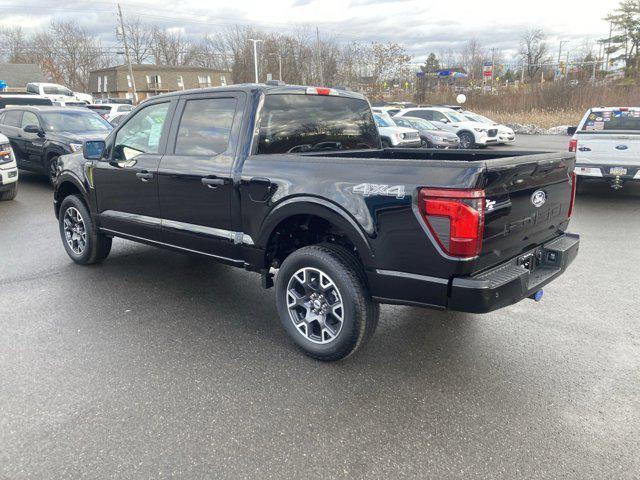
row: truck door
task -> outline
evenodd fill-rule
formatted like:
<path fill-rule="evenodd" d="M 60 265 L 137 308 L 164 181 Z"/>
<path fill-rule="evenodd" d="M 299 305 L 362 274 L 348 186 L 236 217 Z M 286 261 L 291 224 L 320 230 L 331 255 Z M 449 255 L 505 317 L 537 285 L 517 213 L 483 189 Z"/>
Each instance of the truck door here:
<path fill-rule="evenodd" d="M 238 142 L 245 96 L 241 93 L 218 93 L 184 95 L 179 101 L 170 134 L 166 153 L 161 160 L 158 172 L 159 196 L 162 225 L 163 242 L 187 249 L 205 253 L 228 260 L 239 258 L 237 245 L 243 237 L 234 231 L 230 207 L 234 197 L 234 182 L 232 176 L 232 169 Z"/>
<path fill-rule="evenodd" d="M 172 110 L 177 100 L 158 100 L 141 108 L 118 129 L 109 136 L 104 161 L 94 162 L 93 175 L 97 197 L 98 215 L 101 227 L 115 232 L 155 241 L 161 241 L 160 225 L 161 221 L 158 197 L 158 185 L 157 170 L 165 148 Z"/>
<path fill-rule="evenodd" d="M 22 138 L 20 139 L 22 146 L 22 151 L 26 161 L 35 168 L 45 171 L 44 158 L 44 145 L 45 139 L 44 134 L 28 133 L 23 130 L 27 126 L 36 126 L 42 129 L 41 123 L 36 114 L 30 111 L 24 111 L 21 122 L 22 134 Z"/>

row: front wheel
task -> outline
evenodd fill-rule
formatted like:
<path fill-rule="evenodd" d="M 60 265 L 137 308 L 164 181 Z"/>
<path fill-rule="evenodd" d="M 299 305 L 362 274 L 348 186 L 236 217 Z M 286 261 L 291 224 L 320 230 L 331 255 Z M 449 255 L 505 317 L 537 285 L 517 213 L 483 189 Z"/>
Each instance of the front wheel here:
<path fill-rule="evenodd" d="M 354 256 L 344 248 L 333 245 L 315 245 L 301 248 L 287 257 L 280 268 L 276 282 L 276 299 L 279 315 L 285 329 L 297 345 L 306 354 L 316 359 L 324 361 L 335 361 L 349 356 L 362 346 L 372 335 L 377 325 L 379 313 L 378 304 L 373 301 L 365 284 L 364 273 L 360 264 Z"/>
<path fill-rule="evenodd" d="M 112 239 L 98 232 L 94 224 L 89 211 L 80 197 L 72 195 L 65 198 L 61 205 L 59 215 L 59 229 L 64 248 L 69 256 L 74 262 L 86 265 L 100 262 L 107 257 L 111 249 Z"/>
<path fill-rule="evenodd" d="M 49 181 L 52 186 L 56 184 L 55 183 L 57 176 L 58 172 L 57 168 L 58 158 L 57 156 L 54 157 L 49 159 L 47 164 L 46 167 L 47 174 Z"/>
<path fill-rule="evenodd" d="M 0 201 L 3 201 L 12 200 L 16 197 L 18 189 L 18 182 L 14 182 L 8 189 L 2 192 L 0 192 Z"/>
<path fill-rule="evenodd" d="M 473 135 L 469 132 L 463 132 L 458 135 L 460 139 L 460 147 L 463 149 L 468 149 L 473 147 L 475 143 L 475 139 Z"/>

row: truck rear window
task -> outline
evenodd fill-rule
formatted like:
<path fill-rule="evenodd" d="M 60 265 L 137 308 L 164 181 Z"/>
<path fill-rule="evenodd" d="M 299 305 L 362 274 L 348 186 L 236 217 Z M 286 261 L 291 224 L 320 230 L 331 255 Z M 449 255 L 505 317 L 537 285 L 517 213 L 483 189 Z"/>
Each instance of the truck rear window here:
<path fill-rule="evenodd" d="M 337 150 L 374 149 L 380 148 L 378 133 L 367 100 L 335 96 L 288 94 L 273 94 L 266 96 L 260 120 L 258 154 L 271 154 Z"/>
<path fill-rule="evenodd" d="M 605 130 L 626 131 L 640 131 L 640 109 L 633 109 L 629 110 L 624 110 L 592 111 L 583 125 L 582 131 L 601 131 Z"/>

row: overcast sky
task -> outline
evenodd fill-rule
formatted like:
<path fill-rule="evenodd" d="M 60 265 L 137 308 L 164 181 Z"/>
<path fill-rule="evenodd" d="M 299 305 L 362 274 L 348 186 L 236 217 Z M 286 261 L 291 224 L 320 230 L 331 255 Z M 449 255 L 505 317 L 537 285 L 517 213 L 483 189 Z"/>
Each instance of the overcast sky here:
<path fill-rule="evenodd" d="M 541 28 L 548 33 L 551 46 L 555 50 L 560 39 L 572 41 L 566 48 L 575 49 L 582 47 L 586 39 L 593 41 L 608 35 L 608 25 L 602 18 L 617 6 L 619 0 L 583 1 L 551 0 L 499 0 L 459 1 L 439 0 L 240 0 L 235 1 L 203 0 L 123 0 L 121 3 L 125 16 L 138 16 L 145 21 L 156 23 L 165 28 L 182 29 L 185 34 L 197 36 L 234 24 L 249 24 L 272 31 L 289 31 L 304 25 L 319 25 L 321 36 L 332 37 L 340 41 L 396 41 L 403 44 L 417 59 L 423 59 L 429 51 L 439 52 L 444 49 L 459 50 L 464 43 L 472 38 L 479 40 L 486 48 L 496 47 L 513 55 L 523 31 L 532 28 Z M 1 0 L 0 5 L 0 24 L 8 26 L 22 25 L 25 30 L 43 28 L 52 18 L 76 21 L 82 26 L 100 36 L 105 45 L 115 44 L 116 3 L 108 1 L 52 0 Z"/>

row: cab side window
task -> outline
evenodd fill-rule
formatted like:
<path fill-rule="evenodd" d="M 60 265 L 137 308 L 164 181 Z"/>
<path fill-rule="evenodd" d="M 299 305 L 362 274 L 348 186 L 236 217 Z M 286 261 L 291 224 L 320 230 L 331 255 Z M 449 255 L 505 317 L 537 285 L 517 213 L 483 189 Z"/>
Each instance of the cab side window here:
<path fill-rule="evenodd" d="M 3 123 L 8 126 L 18 127 L 20 126 L 20 122 L 22 111 L 18 110 L 8 110 L 5 114 Z"/>
<path fill-rule="evenodd" d="M 433 112 L 426 110 L 415 110 L 415 111 L 408 112 L 410 116 L 420 118 L 427 120 L 429 120 L 433 119 Z"/>
<path fill-rule="evenodd" d="M 155 154 L 159 153 L 160 141 L 166 121 L 169 108 L 169 101 L 164 103 L 150 105 L 140 110 L 131 117 L 116 134 L 114 149 L 114 157 L 118 160 L 130 160 L 140 154 Z"/>
<path fill-rule="evenodd" d="M 25 111 L 23 114 L 21 124 L 21 128 L 25 129 L 24 128 L 29 125 L 34 125 L 40 127 L 40 123 L 38 118 L 34 113 L 29 111 Z"/>
<path fill-rule="evenodd" d="M 433 120 L 440 122 L 447 122 L 448 120 L 448 119 L 444 114 L 440 112 L 434 111 L 433 114 Z"/>
<path fill-rule="evenodd" d="M 202 99 L 187 100 L 183 112 L 178 129 L 175 150 L 175 155 L 216 156 L 227 150 L 237 104 L 237 100 L 233 98 L 210 98 Z"/>

